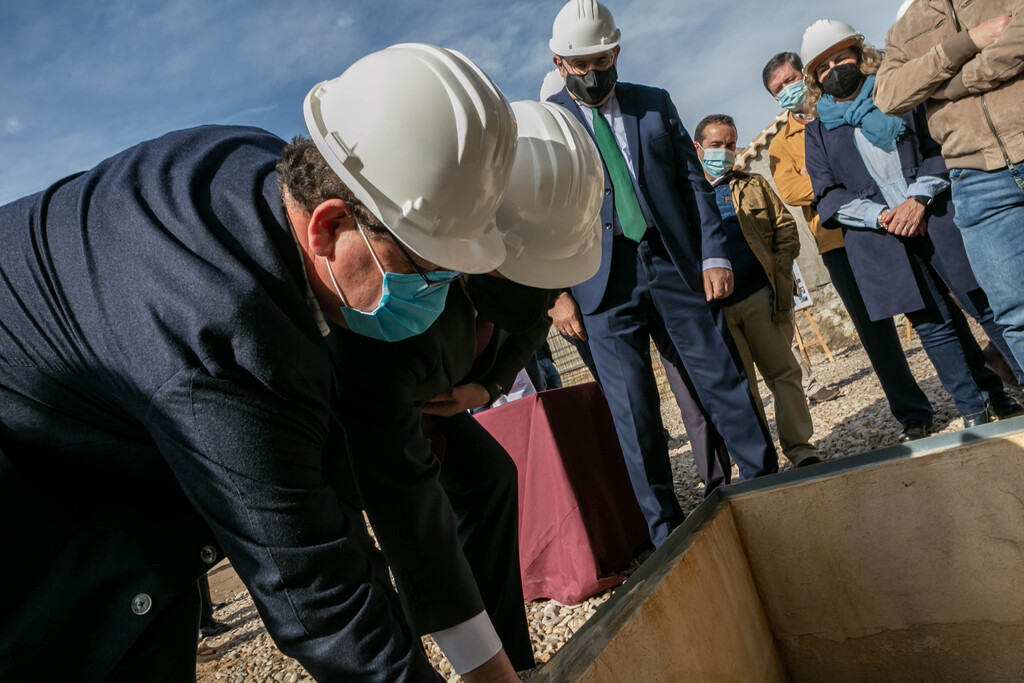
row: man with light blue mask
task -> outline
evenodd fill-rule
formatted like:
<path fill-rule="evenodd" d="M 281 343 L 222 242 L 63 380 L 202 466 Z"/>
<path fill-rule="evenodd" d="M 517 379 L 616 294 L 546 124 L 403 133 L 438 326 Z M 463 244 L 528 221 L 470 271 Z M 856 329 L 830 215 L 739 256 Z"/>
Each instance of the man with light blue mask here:
<path fill-rule="evenodd" d="M 460 272 L 445 270 L 434 270 L 426 272 L 391 233 L 384 230 L 384 234 L 402 254 L 413 273 L 386 272 L 367 235 L 367 231 L 356 216 L 355 221 L 357 229 L 382 277 L 381 298 L 376 307 L 368 313 L 348 305 L 331 267 L 326 268 L 332 284 L 342 303 L 340 311 L 347 327 L 355 333 L 383 341 L 399 341 L 422 333 L 435 321 L 444 307 L 449 284 L 463 276 Z"/>
<path fill-rule="evenodd" d="M 348 442 L 330 415 L 338 392 L 324 335 L 327 318 L 348 325 L 343 307 L 374 315 L 369 324 L 351 312 L 352 327 L 374 336 L 406 336 L 436 317 L 435 290 L 457 271 L 490 272 L 506 258 L 494 218 L 510 176 L 518 136 L 510 105 L 484 73 L 458 52 L 421 44 L 405 44 L 373 53 L 311 90 L 304 101 L 310 139 L 288 143 L 267 131 L 241 126 L 200 126 L 147 140 L 0 209 L 0 275 L 7 295 L 0 306 L 0 503 L 3 518 L 21 521 L 0 527 L 2 546 L 22 548 L 25 557 L 4 569 L 16 592 L 6 595 L 0 629 L 0 680 L 195 681 L 200 598 L 196 580 L 226 556 L 249 591 L 271 638 L 319 681 L 437 681 L 389 581 L 374 579 L 372 546 L 363 517 L 341 497 L 351 478 L 339 475 L 336 455 Z M 310 158 L 320 159 L 315 173 L 305 172 Z"/>
<path fill-rule="evenodd" d="M 744 365 L 752 397 L 765 416 L 754 373 L 755 364 L 774 398 L 779 439 L 784 455 L 797 467 L 821 462 L 811 441 L 813 424 L 801 384 L 801 371 L 792 350 L 793 262 L 799 251 L 799 240 L 795 221 L 765 178 L 733 168 L 736 153 L 737 131 L 732 117 L 720 114 L 705 117 L 695 128 L 694 146 L 714 191 L 726 235 L 727 252 L 734 271 L 734 291 L 722 302 L 725 319 Z"/>

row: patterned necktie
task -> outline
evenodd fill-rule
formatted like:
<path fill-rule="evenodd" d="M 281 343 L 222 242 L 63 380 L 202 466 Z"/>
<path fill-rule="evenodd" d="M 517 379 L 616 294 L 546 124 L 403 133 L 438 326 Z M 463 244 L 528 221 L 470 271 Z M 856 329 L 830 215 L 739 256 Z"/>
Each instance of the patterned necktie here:
<path fill-rule="evenodd" d="M 597 108 L 593 108 L 593 128 L 598 149 L 608 169 L 614 192 L 614 204 L 624 236 L 639 243 L 648 227 L 640 207 L 625 160 L 613 134 L 608 122 Z"/>

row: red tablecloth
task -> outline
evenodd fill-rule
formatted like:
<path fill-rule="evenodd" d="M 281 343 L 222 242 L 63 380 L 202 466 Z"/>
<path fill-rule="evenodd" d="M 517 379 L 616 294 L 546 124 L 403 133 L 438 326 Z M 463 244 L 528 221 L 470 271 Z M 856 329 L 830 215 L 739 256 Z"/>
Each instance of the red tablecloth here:
<path fill-rule="evenodd" d="M 510 454 L 518 466 L 520 563 L 525 599 L 551 598 L 572 605 L 624 581 L 611 573 L 627 566 L 637 549 L 649 540 L 646 524 L 634 497 L 608 407 L 601 390 L 595 382 L 542 392 L 476 415 L 478 420 Z"/>

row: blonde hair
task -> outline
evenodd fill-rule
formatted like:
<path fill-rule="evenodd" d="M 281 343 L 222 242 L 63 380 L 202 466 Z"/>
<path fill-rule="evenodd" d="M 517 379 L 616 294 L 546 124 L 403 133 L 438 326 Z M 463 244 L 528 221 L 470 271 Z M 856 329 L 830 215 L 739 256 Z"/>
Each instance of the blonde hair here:
<path fill-rule="evenodd" d="M 860 71 L 864 76 L 874 75 L 878 70 L 884 57 L 884 52 L 864 43 L 863 37 L 857 37 L 856 42 L 850 46 L 857 56 L 857 64 Z M 804 105 L 808 114 L 817 116 L 816 105 L 824 93 L 820 83 L 814 73 L 805 73 L 804 80 L 807 91 L 805 96 Z"/>

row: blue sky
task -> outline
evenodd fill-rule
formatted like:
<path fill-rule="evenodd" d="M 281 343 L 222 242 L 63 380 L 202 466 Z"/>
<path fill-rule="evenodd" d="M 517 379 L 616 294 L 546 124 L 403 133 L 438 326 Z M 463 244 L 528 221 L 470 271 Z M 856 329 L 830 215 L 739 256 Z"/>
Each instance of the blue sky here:
<path fill-rule="evenodd" d="M 345 0 L 163 0 L 61 1 L 31 2 L 0 0 L 0 204 L 39 190 L 60 177 L 88 168 L 121 149 L 171 130 L 208 123 L 257 125 L 286 138 L 304 132 L 301 101 L 314 83 L 337 75 L 362 55 L 398 42 L 429 42 L 460 50 L 484 69 L 511 100 L 537 98 L 540 84 L 552 65 L 548 46 L 552 21 L 563 0 L 517 0 L 489 2 L 463 0 L 350 2 Z M 619 79 L 668 88 L 690 130 L 707 113 L 729 113 L 737 119 L 741 144 L 754 138 L 779 110 L 760 83 L 760 70 L 769 57 L 780 50 L 798 49 L 804 28 L 818 18 L 846 19 L 879 47 L 901 1 L 895 0 L 795 2 L 652 0 L 608 3 L 622 31 Z"/>

